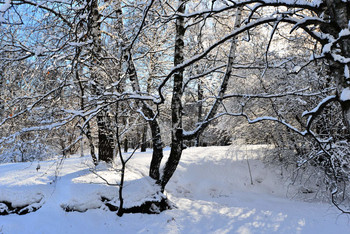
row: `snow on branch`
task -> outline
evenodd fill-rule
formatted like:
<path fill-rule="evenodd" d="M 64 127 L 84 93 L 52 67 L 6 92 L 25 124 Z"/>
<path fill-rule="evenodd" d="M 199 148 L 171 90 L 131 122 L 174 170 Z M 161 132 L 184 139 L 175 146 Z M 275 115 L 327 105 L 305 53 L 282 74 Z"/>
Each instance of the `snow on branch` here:
<path fill-rule="evenodd" d="M 329 92 L 330 91 L 334 90 L 334 88 L 324 90 L 320 92 L 312 93 L 305 93 L 303 92 L 309 89 L 308 87 L 306 88 L 294 91 L 286 92 L 282 93 L 270 94 L 265 93 L 261 94 L 228 94 L 223 97 L 223 99 L 234 98 L 242 98 L 255 99 L 253 98 L 260 99 L 279 98 L 285 97 L 288 96 L 305 96 L 307 97 L 320 95 L 320 94 Z"/>
<path fill-rule="evenodd" d="M 40 126 L 25 127 L 18 131 L 8 136 L 0 138 L 0 144 L 4 142 L 11 142 L 15 140 L 16 138 L 17 137 L 24 133 L 38 131 L 50 131 L 54 129 L 57 129 L 71 122 L 75 119 L 76 116 L 71 116 L 64 119 L 63 119 L 59 122 L 52 123 L 50 124 L 38 125 Z"/>
<path fill-rule="evenodd" d="M 328 38 L 328 43 L 323 46 L 322 51 L 322 55 L 330 55 L 333 59 L 335 61 L 345 64 L 350 63 L 350 58 L 345 57 L 339 54 L 337 50 L 338 49 L 335 49 L 333 50 L 339 42 L 344 39 L 350 37 L 350 30 L 347 28 L 345 28 L 340 31 L 337 38 L 332 37 L 334 36 L 328 35 L 327 40 Z"/>
<path fill-rule="evenodd" d="M 258 9 L 265 6 L 284 6 L 298 8 L 309 9 L 313 10 L 318 8 L 322 3 L 322 0 L 306 1 L 308 0 L 277 0 L 279 1 L 273 0 L 249 0 L 245 1 L 231 1 L 232 5 L 215 8 L 211 9 L 207 9 L 195 12 L 189 13 L 177 13 L 175 14 L 186 18 L 192 18 L 204 15 L 214 15 L 228 10 L 233 9 L 244 6 L 247 6 L 255 3 L 256 4 L 252 10 L 254 12 Z"/>
<path fill-rule="evenodd" d="M 43 131 L 47 130 L 51 131 L 51 130 L 59 128 L 73 121 L 73 119 L 77 116 L 71 116 L 69 117 L 62 120 L 62 121 L 49 124 L 42 125 L 29 127 L 25 128 L 23 128 L 18 132 L 21 133 L 36 131 Z"/>
<path fill-rule="evenodd" d="M 345 101 L 349 101 L 350 99 L 350 88 L 348 87 L 344 89 L 343 90 L 340 96 L 339 100 L 345 102 Z"/>
<path fill-rule="evenodd" d="M 183 91 L 184 91 L 188 84 L 193 80 L 195 80 L 205 76 L 211 74 L 216 71 L 225 67 L 227 66 L 225 65 L 221 65 L 216 67 L 215 67 L 209 70 L 194 76 L 187 78 L 187 79 L 184 83 L 183 87 Z"/>
<path fill-rule="evenodd" d="M 303 112 L 302 117 L 310 115 L 313 115 L 323 110 L 321 109 L 323 108 L 328 104 L 331 102 L 336 100 L 336 96 L 334 95 L 330 95 L 332 96 L 329 96 L 323 99 L 315 108 L 310 111 L 307 111 Z"/>
<path fill-rule="evenodd" d="M 303 112 L 302 117 L 306 116 L 310 116 L 309 117 L 307 121 L 307 129 L 309 130 L 313 121 L 323 110 L 329 103 L 333 102 L 338 100 L 336 95 L 332 95 L 325 98 L 313 109 L 311 111 L 307 111 Z"/>
<path fill-rule="evenodd" d="M 318 17 L 304 17 L 304 18 L 299 20 L 299 22 L 298 22 L 294 25 L 290 31 L 290 33 L 291 33 L 299 28 L 304 25 L 310 25 L 312 24 L 317 25 L 322 24 L 329 23 L 329 21 L 326 21 Z"/>
<path fill-rule="evenodd" d="M 306 131 L 301 131 L 299 130 L 295 127 L 288 123 L 284 120 L 279 118 L 268 116 L 258 117 L 254 119 L 250 119 L 247 114 L 243 113 L 242 112 L 241 116 L 245 117 L 249 124 L 252 124 L 264 121 L 271 121 L 279 123 L 283 125 L 294 132 L 300 134 L 301 136 L 305 136 L 309 134 L 309 131 L 305 130 Z M 229 115 L 231 115 L 231 113 L 226 114 Z"/>
<path fill-rule="evenodd" d="M 305 136 L 311 133 L 310 132 L 309 130 L 302 131 L 293 126 L 284 120 L 279 118 L 268 116 L 256 117 L 258 118 L 253 119 L 249 118 L 248 114 L 247 114 L 242 111 L 242 112 L 237 113 L 227 112 L 223 112 L 218 114 L 214 117 L 205 121 L 206 122 L 199 123 L 199 125 L 195 130 L 191 131 L 184 131 L 184 138 L 186 139 L 197 132 L 201 127 L 204 123 L 210 122 L 223 116 L 242 117 L 246 119 L 249 124 L 254 124 L 260 122 L 267 121 L 271 121 L 279 123 L 283 125 L 294 132 L 297 133 L 302 136 Z"/>
<path fill-rule="evenodd" d="M 255 2 L 259 2 L 263 4 L 274 6 L 285 6 L 301 8 L 309 9 L 313 9 L 319 7 L 324 2 L 321 0 L 314 0 L 310 1 L 304 0 L 259 0 Z"/>
<path fill-rule="evenodd" d="M 63 83 L 58 87 L 54 89 L 51 90 L 43 95 L 33 97 L 34 99 L 38 98 L 38 100 L 37 100 L 26 108 L 21 111 L 20 111 L 12 116 L 8 117 L 4 119 L 0 122 L 0 126 L 4 125 L 7 122 L 11 119 L 14 119 L 19 117 L 26 113 L 30 112 L 33 108 L 37 106 L 41 103 L 47 98 L 51 95 L 60 90 L 62 90 L 62 88 L 68 86 L 67 84 Z M 23 98 L 18 98 L 14 100 L 29 99 L 29 97 L 24 97 L 26 98 L 21 97 Z"/>

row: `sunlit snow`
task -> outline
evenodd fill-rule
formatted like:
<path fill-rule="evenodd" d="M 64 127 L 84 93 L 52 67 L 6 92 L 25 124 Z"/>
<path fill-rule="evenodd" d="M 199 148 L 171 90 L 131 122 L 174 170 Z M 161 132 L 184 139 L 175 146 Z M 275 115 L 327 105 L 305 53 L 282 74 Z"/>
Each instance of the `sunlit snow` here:
<path fill-rule="evenodd" d="M 347 88 L 343 89 L 343 90 L 340 96 L 340 100 L 342 101 L 346 101 L 350 100 L 350 88 Z"/>
<path fill-rule="evenodd" d="M 107 185 L 89 170 L 93 166 L 89 157 L 72 156 L 58 165 L 55 160 L 40 162 L 40 170 L 36 171 L 38 162 L 28 163 L 4 164 L 0 165 L 0 200 L 9 200 L 19 203 L 40 201 L 41 208 L 35 212 L 20 216 L 15 214 L 0 217 L 0 233 L 194 233 L 347 233 L 350 228 L 348 216 L 342 214 L 329 204 L 303 202 L 290 199 L 296 190 L 289 186 L 286 177 L 282 177 L 280 169 L 276 167 L 266 167 L 261 160 L 267 146 L 253 146 L 239 145 L 223 147 L 202 147 L 186 149 L 178 168 L 166 190 L 166 195 L 176 205 L 176 209 L 165 211 L 158 215 L 134 214 L 127 214 L 121 217 L 108 210 L 99 199 L 102 196 L 112 198 L 117 196 L 117 187 Z M 142 201 L 152 189 L 152 180 L 146 175 L 152 152 L 136 153 L 129 163 L 126 173 L 125 198 L 126 203 L 137 203 Z M 102 164 L 95 171 L 112 183 L 118 181 L 118 173 Z M 82 212 L 65 212 L 62 207 L 74 207 Z M 248 168 L 248 163 L 251 170 L 251 177 Z M 170 150 L 165 150 L 167 156 Z"/>

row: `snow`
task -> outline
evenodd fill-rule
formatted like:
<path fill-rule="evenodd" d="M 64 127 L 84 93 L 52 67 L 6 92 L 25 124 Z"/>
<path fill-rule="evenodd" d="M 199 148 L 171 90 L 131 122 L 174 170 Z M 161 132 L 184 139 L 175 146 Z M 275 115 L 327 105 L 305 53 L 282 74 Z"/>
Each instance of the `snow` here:
<path fill-rule="evenodd" d="M 277 3 L 288 5 L 295 6 L 300 5 L 311 6 L 318 7 L 321 3 L 322 5 L 322 0 L 315 0 L 311 1 L 301 0 L 278 0 Z M 272 4 L 276 3 L 276 0 L 265 0 L 262 2 Z"/>
<path fill-rule="evenodd" d="M 45 48 L 41 46 L 37 46 L 35 49 L 35 55 L 38 56 L 42 55 L 46 50 Z"/>
<path fill-rule="evenodd" d="M 0 165 L 0 200 L 10 200 L 17 205 L 35 201 L 41 207 L 38 211 L 23 215 L 12 214 L 0 217 L 0 233 L 195 233 L 349 233 L 350 227 L 348 215 L 341 215 L 339 211 L 329 204 L 321 203 L 310 203 L 289 199 L 295 191 L 281 175 L 279 168 L 265 165 L 261 160 L 269 146 L 262 146 L 234 145 L 236 146 L 190 148 L 185 150 L 176 172 L 166 188 L 166 195 L 178 208 L 163 212 L 159 215 L 127 214 L 119 218 L 115 213 L 108 211 L 99 198 L 103 196 L 111 199 L 117 196 L 118 188 L 114 186 L 108 186 L 90 170 L 93 166 L 91 159 L 87 156 L 83 157 L 73 156 L 62 161 L 53 160 L 40 162 L 40 170 L 36 171 L 37 163 L 16 163 Z M 127 165 L 125 190 L 125 204 L 133 205 L 142 202 L 147 193 L 151 194 L 156 189 L 152 181 L 147 175 L 148 167 L 151 157 L 151 151 L 144 153 L 137 152 Z M 96 172 L 111 183 L 117 183 L 118 172 L 102 164 L 96 168 Z M 81 212 L 65 212 L 61 207 L 73 207 Z M 165 149 L 165 156 L 169 155 L 169 149 Z M 251 171 L 251 177 L 248 168 L 249 164 Z"/>
<path fill-rule="evenodd" d="M 11 6 L 11 0 L 5 0 L 4 5 L 3 3 L 0 7 L 0 12 L 2 12 L 2 13 L 7 11 Z"/>
<path fill-rule="evenodd" d="M 11 0 L 5 0 L 5 2 L 1 5 L 0 6 L 0 24 L 3 23 L 7 22 L 6 21 L 5 17 L 4 19 L 4 14 L 9 8 L 10 10 L 11 4 Z"/>
<path fill-rule="evenodd" d="M 348 65 L 346 64 L 344 67 L 344 75 L 346 79 L 349 79 L 350 78 L 349 69 Z"/>
<path fill-rule="evenodd" d="M 331 35 L 325 34 L 323 35 L 327 38 L 328 42 L 328 43 L 323 46 L 322 51 L 322 55 L 329 54 L 332 56 L 333 60 L 344 64 L 350 63 L 350 58 L 345 57 L 339 54 L 337 49 L 332 50 L 332 46 L 333 47 L 343 38 L 348 37 L 350 34 L 350 30 L 347 28 L 340 30 L 338 37 L 336 38 L 332 37 Z M 345 72 L 345 76 L 347 75 Z"/>
<path fill-rule="evenodd" d="M 350 88 L 346 87 L 348 88 L 343 89 L 343 90 L 340 96 L 340 100 L 343 101 L 349 101 L 350 99 Z"/>
<path fill-rule="evenodd" d="M 350 35 L 350 30 L 347 28 L 343 29 L 339 32 L 339 39 L 341 37 L 345 37 Z"/>
<path fill-rule="evenodd" d="M 295 66 L 293 69 L 294 74 L 295 73 L 298 73 L 302 68 L 299 66 Z"/>
<path fill-rule="evenodd" d="M 326 54 L 331 52 L 331 48 L 333 45 L 333 41 L 329 43 L 324 45 L 322 49 L 322 54 Z"/>
<path fill-rule="evenodd" d="M 79 47 L 85 46 L 89 43 L 83 42 L 68 42 L 68 44 L 72 46 Z"/>

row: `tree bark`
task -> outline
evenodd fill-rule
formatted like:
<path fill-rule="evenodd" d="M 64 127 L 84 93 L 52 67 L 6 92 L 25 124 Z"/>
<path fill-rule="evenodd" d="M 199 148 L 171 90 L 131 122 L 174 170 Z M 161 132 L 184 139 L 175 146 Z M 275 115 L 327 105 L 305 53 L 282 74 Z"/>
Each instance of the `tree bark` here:
<path fill-rule="evenodd" d="M 160 166 L 163 156 L 163 143 L 161 137 L 160 130 L 158 122 L 157 122 L 155 118 L 154 120 L 149 122 L 150 127 L 152 136 L 153 149 L 152 158 L 150 165 L 149 176 L 154 179 L 159 183 L 160 177 Z"/>
<path fill-rule="evenodd" d="M 348 23 L 350 19 L 350 8 L 348 2 L 344 2 L 340 0 L 326 0 L 326 5 L 325 18 L 330 18 L 331 22 L 321 27 L 321 30 L 326 33 L 330 34 L 336 38 L 339 36 L 339 32 L 343 29 L 348 29 Z M 341 104 L 344 123 L 347 128 L 348 135 L 350 132 L 350 99 L 343 100 L 342 97 L 343 92 L 348 92 L 350 89 L 350 77 L 345 77 L 345 66 L 350 67 L 350 63 L 346 64 L 331 60 L 330 63 L 330 68 L 331 76 L 336 80 L 337 86 L 337 91 L 339 98 Z M 350 38 L 343 38 L 339 43 L 340 50 L 341 55 L 346 58 L 350 58 Z"/>
<path fill-rule="evenodd" d="M 98 0 L 91 0 L 89 3 L 89 10 L 88 25 L 89 27 L 88 34 L 91 38 L 93 40 L 91 52 L 93 68 L 92 66 L 91 71 L 91 78 L 94 82 L 92 90 L 95 95 L 101 95 L 103 91 L 100 83 L 101 79 L 99 73 L 100 59 L 102 55 L 101 25 L 101 21 L 100 20 L 101 16 L 98 9 Z M 100 161 L 111 162 L 113 158 L 114 147 L 113 132 L 111 128 L 111 121 L 106 108 L 104 108 L 97 114 L 98 138 L 98 153 Z"/>
<path fill-rule="evenodd" d="M 147 146 L 147 131 L 148 129 L 146 123 L 143 127 L 142 137 L 141 142 L 141 152 L 146 152 Z"/>
<path fill-rule="evenodd" d="M 152 139 L 153 150 L 151 163 L 150 165 L 149 176 L 155 180 L 159 183 L 160 179 L 160 167 L 161 161 L 163 157 L 163 143 L 161 137 L 160 129 L 156 114 L 154 112 L 150 106 L 144 101 L 138 102 L 141 105 L 142 111 L 147 119 L 151 131 Z M 131 55 L 131 53 L 128 49 L 125 56 L 128 63 L 128 68 L 127 72 L 134 92 L 140 92 L 140 88 L 136 71 Z M 124 37 L 124 41 L 128 41 L 126 37 Z M 147 85 L 150 86 L 150 84 Z"/>
<path fill-rule="evenodd" d="M 128 140 L 126 137 L 124 140 L 124 152 L 127 153 L 128 151 Z"/>
<path fill-rule="evenodd" d="M 142 111 L 146 117 L 151 130 L 153 150 L 151 163 L 150 165 L 149 176 L 159 182 L 160 176 L 160 167 L 161 161 L 163 157 L 163 143 L 161 137 L 160 129 L 156 114 L 155 114 L 151 108 L 147 103 L 143 101 L 139 104 L 142 106 Z M 129 59 L 129 66 L 130 71 L 129 73 L 131 83 L 132 81 L 133 90 L 139 92 L 140 90 L 136 70 L 132 61 L 131 56 Z"/>
<path fill-rule="evenodd" d="M 85 121 L 86 123 L 86 131 L 83 130 L 84 126 L 83 125 L 81 131 L 85 134 L 88 140 L 89 145 L 90 149 L 90 154 L 92 158 L 94 165 L 98 165 L 98 161 L 95 152 L 95 148 L 93 142 L 93 140 L 91 134 L 91 129 L 90 124 L 89 122 L 86 122 L 86 117 L 84 115 L 82 118 L 85 124 Z M 75 77 L 79 86 L 80 91 L 81 93 L 80 104 L 81 110 L 84 110 L 85 108 L 84 98 L 85 94 L 85 90 L 80 78 L 79 73 L 79 66 L 78 61 L 76 61 L 77 63 L 75 67 Z M 76 50 L 77 56 L 76 56 L 78 60 L 81 50 L 80 48 L 77 48 L 77 52 Z"/>
<path fill-rule="evenodd" d="M 228 82 L 232 72 L 232 68 L 236 50 L 236 38 L 233 38 L 231 45 L 226 71 L 222 81 L 218 96 L 211 110 L 207 115 L 203 123 L 200 124 L 196 131 L 192 134 L 184 135 L 182 125 L 182 102 L 181 104 L 183 81 L 183 69 L 174 74 L 172 105 L 172 139 L 170 155 L 164 169 L 163 176 L 161 182 L 161 190 L 164 191 L 166 185 L 174 173 L 180 160 L 183 148 L 183 139 L 189 140 L 193 139 L 199 135 L 209 124 L 211 119 L 215 116 L 220 105 L 228 85 Z M 174 66 L 181 64 L 184 60 L 183 52 L 184 50 L 184 40 L 183 40 L 185 32 L 183 16 L 178 16 L 176 23 L 175 53 L 174 62 Z M 235 29 L 239 26 L 241 17 L 241 8 L 238 8 L 236 15 Z M 180 6 L 178 10 L 179 14 L 185 12 L 185 6 L 184 1 L 180 1 Z"/>
<path fill-rule="evenodd" d="M 106 117 L 107 113 L 104 109 L 102 113 L 97 116 L 98 132 L 99 145 L 98 146 L 99 157 L 98 157 L 100 161 L 108 162 L 108 163 L 113 161 L 114 144 L 113 137 L 111 130 L 109 127 L 111 123 L 108 121 L 109 117 L 107 115 Z"/>
<path fill-rule="evenodd" d="M 4 79 L 3 70 L 2 66 L 0 66 L 0 93 L 3 93 L 3 83 Z M 1 96 L 0 97 L 0 119 L 3 115 L 4 107 L 4 102 Z"/>
<path fill-rule="evenodd" d="M 199 124 L 202 120 L 202 116 L 203 100 L 203 93 L 202 82 L 200 79 L 198 82 L 198 112 L 197 121 Z M 196 138 L 196 147 L 199 147 L 200 145 L 200 134 L 198 134 Z"/>
<path fill-rule="evenodd" d="M 169 157 L 164 168 L 163 175 L 160 183 L 162 193 L 164 190 L 166 185 L 174 173 L 180 160 L 182 154 L 183 146 L 183 140 L 182 111 L 182 101 L 183 89 L 182 91 L 183 83 L 183 76 L 184 68 L 175 73 L 174 76 L 172 98 L 171 104 L 172 118 L 171 145 L 171 149 Z M 176 33 L 175 40 L 174 63 L 174 67 L 180 64 L 184 61 L 184 36 L 185 32 L 184 17 L 178 16 L 176 20 Z M 178 11 L 180 14 L 185 12 L 185 0 L 179 0 L 179 6 Z"/>
<path fill-rule="evenodd" d="M 210 120 L 214 118 L 217 113 L 218 109 L 222 102 L 223 98 L 224 95 L 227 89 L 229 80 L 231 76 L 233 63 L 236 56 L 236 45 L 237 43 L 236 38 L 235 36 L 232 40 L 227 64 L 225 73 L 222 79 L 222 82 L 216 99 L 211 109 L 208 113 L 204 119 L 199 125 L 193 132 L 192 134 L 188 134 L 183 137 L 187 140 L 190 140 L 195 138 L 203 132 L 210 123 Z M 241 16 L 242 10 L 240 6 L 237 10 L 236 15 L 234 29 L 238 28 L 240 24 L 241 20 Z"/>

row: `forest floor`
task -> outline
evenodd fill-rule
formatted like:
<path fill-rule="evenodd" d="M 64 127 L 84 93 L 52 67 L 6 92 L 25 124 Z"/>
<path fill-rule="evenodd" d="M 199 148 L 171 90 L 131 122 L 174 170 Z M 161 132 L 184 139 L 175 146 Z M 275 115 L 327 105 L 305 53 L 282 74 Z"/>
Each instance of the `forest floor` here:
<path fill-rule="evenodd" d="M 203 147 L 186 149 L 176 172 L 166 188 L 166 195 L 177 208 L 157 214 L 129 214 L 119 217 L 102 203 L 101 196 L 112 198 L 117 196 L 118 187 L 106 185 L 99 175 L 112 183 L 116 183 L 119 176 L 117 172 L 102 165 L 96 168 L 97 175 L 91 172 L 92 164 L 89 157 L 72 156 L 62 161 L 56 159 L 41 162 L 0 164 L 0 213 L 11 207 L 22 207 L 30 203 L 29 207 L 22 208 L 22 211 L 39 209 L 34 212 L 22 215 L 14 214 L 0 216 L 0 233 L 115 233 L 261 233 L 350 233 L 350 216 L 341 213 L 330 204 L 318 202 L 304 202 L 295 198 L 299 190 L 297 185 L 290 186 L 288 175 L 282 175 L 278 166 L 266 166 L 262 161 L 265 152 L 263 146 L 226 146 L 224 147 Z M 141 203 L 147 193 L 152 191 L 151 179 L 146 176 L 152 152 L 141 153 L 137 152 L 129 162 L 127 166 L 124 198 L 126 206 Z M 63 208 L 82 211 L 65 212 Z M 170 152 L 166 148 L 165 155 Z M 40 163 L 40 169 L 36 170 Z"/>

